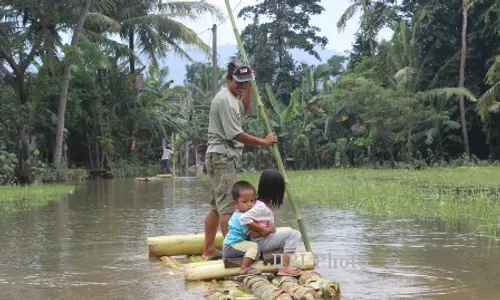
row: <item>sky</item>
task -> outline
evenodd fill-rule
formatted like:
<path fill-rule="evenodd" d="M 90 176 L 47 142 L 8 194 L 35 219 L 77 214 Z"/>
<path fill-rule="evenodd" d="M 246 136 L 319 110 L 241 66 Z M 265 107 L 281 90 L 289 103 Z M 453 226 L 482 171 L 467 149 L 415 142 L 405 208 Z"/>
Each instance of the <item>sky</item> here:
<path fill-rule="evenodd" d="M 316 15 L 311 17 L 311 24 L 320 28 L 321 32 L 319 34 L 328 38 L 329 42 L 326 48 L 335 50 L 344 53 L 344 51 L 351 49 L 351 45 L 354 40 L 354 35 L 359 26 L 359 12 L 348 22 L 344 31 L 339 33 L 336 27 L 336 24 L 342 14 L 351 3 L 349 0 L 322 0 L 320 3 L 325 9 L 321 15 Z M 207 30 L 215 23 L 221 23 L 209 15 L 205 15 L 196 21 L 187 20 L 182 22 L 199 34 L 200 32 L 200 37 L 211 46 L 211 30 Z M 217 41 L 219 45 L 231 44 L 232 45 L 236 44 L 230 21 L 227 20 L 218 26 Z M 232 9 L 235 10 L 235 18 L 242 7 L 256 4 L 259 0 L 231 0 Z M 225 0 L 207 0 L 207 2 L 217 6 L 227 17 L 227 10 L 225 4 Z M 243 30 L 246 25 L 252 20 L 243 21 L 245 20 L 236 17 L 236 23 L 239 31 Z M 378 38 L 390 38 L 390 30 L 383 30 Z"/>

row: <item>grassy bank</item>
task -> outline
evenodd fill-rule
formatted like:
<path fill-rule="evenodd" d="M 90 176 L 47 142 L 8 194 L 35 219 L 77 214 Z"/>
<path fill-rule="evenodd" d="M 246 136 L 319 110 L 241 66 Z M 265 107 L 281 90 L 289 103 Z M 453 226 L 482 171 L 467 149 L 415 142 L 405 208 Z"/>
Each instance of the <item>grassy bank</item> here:
<path fill-rule="evenodd" d="M 61 196 L 71 194 L 74 189 L 74 185 L 54 184 L 48 185 L 17 186 L 0 186 L 0 214 L 8 214 L 23 211 L 31 210 L 43 207 L 51 202 L 58 200 Z"/>
<path fill-rule="evenodd" d="M 451 225 L 455 224 L 465 228 L 469 232 L 496 237 L 500 235 L 499 227 L 500 217 L 500 167 L 476 167 L 474 168 L 431 168 L 419 171 L 415 170 L 379 170 L 359 169 L 304 171 L 287 172 L 292 190 L 297 200 L 305 204 L 315 203 L 341 209 L 357 210 L 371 214 L 399 218 L 413 218 L 434 220 L 439 219 L 444 220 Z M 241 177 L 257 183 L 259 174 L 246 174 Z"/>

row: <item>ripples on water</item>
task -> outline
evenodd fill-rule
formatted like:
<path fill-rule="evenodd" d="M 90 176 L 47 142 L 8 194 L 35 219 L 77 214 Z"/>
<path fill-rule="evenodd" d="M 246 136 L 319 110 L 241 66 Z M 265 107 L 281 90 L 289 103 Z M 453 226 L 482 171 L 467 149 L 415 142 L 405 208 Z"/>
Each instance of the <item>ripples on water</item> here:
<path fill-rule="evenodd" d="M 137 182 L 129 180 L 88 181 L 71 196 L 38 211 L 9 217 L 0 222 L 0 299 L 203 299 L 190 286 L 187 290 L 180 274 L 148 260 L 146 240 L 148 236 L 203 232 L 203 224 L 208 207 L 208 182 L 192 179 L 179 179 L 151 182 Z M 443 224 L 408 220 L 389 221 L 366 217 L 360 214 L 304 204 L 299 205 L 319 263 L 317 269 L 324 277 L 341 281 L 342 299 L 496 299 L 500 289 L 500 253 L 498 245 L 469 237 L 461 233 L 447 234 Z M 277 213 L 278 226 L 296 226 L 292 213 L 286 207 Z"/>

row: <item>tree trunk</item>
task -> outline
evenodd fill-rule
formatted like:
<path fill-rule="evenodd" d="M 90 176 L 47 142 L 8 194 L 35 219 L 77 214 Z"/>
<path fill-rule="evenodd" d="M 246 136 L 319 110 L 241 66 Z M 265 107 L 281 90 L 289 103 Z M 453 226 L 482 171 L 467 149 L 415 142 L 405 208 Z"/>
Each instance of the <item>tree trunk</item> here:
<path fill-rule="evenodd" d="M 368 8 L 367 1 L 363 1 L 362 4 L 363 8 L 362 19 L 363 19 L 362 23 L 365 24 L 367 23 L 367 19 L 366 21 L 369 12 L 367 11 L 369 10 Z M 373 41 L 372 32 L 369 32 L 368 35 L 368 39 L 369 43 L 370 51 L 371 56 L 374 56 L 374 46 Z M 364 31 L 363 33 L 363 37 L 365 35 Z"/>
<path fill-rule="evenodd" d="M 133 27 L 131 27 L 129 33 L 129 49 L 131 52 L 132 53 L 130 57 L 129 56 L 130 73 L 134 73 L 135 71 L 135 59 L 133 55 L 134 49 L 134 32 Z"/>
<path fill-rule="evenodd" d="M 396 160 L 393 153 L 391 148 L 388 143 L 384 141 L 384 143 L 389 154 L 391 162 L 391 167 L 394 168 L 395 168 L 396 162 Z"/>
<path fill-rule="evenodd" d="M 32 177 L 30 174 L 29 169 L 26 168 L 26 163 L 28 159 L 28 147 L 26 139 L 27 134 L 26 133 L 26 124 L 22 123 L 19 131 L 18 148 L 18 152 L 17 156 L 18 160 L 16 174 L 17 179 L 18 178 L 19 182 L 23 184 L 32 182 Z"/>
<path fill-rule="evenodd" d="M 200 161 L 199 161 L 198 146 L 199 145 L 195 145 L 195 162 L 196 166 L 199 166 Z"/>
<path fill-rule="evenodd" d="M 100 152 L 98 140 L 97 138 L 94 146 L 95 146 L 96 161 L 96 165 L 97 169 L 101 169 L 100 162 Z"/>
<path fill-rule="evenodd" d="M 28 101 L 28 93 L 25 80 L 25 76 L 24 73 L 20 73 L 22 74 L 16 74 L 16 81 L 18 88 L 19 97 L 21 105 L 25 105 Z"/>
<path fill-rule="evenodd" d="M 64 129 L 64 122 L 68 91 L 71 73 L 71 62 L 67 61 L 65 62 L 64 75 L 62 85 L 62 89 L 60 95 L 60 99 L 58 111 L 58 119 L 56 133 L 56 139 L 54 149 L 53 163 L 56 167 L 60 167 L 62 154 L 63 133 Z M 71 43 L 71 47 L 74 48 L 77 46 L 81 33 L 84 24 L 89 12 L 91 0 L 84 0 L 84 4 L 74 31 Z M 68 59 L 66 56 L 64 60 Z"/>
<path fill-rule="evenodd" d="M 467 26 L 467 10 L 468 0 L 462 0 L 462 22 L 461 45 L 460 70 L 459 71 L 459 87 L 464 87 L 465 73 L 465 64 L 467 48 L 466 40 Z M 467 154 L 470 155 L 468 136 L 466 125 L 464 97 L 464 95 L 459 95 L 460 118 L 463 138 L 464 149 Z"/>
<path fill-rule="evenodd" d="M 136 148 L 137 143 L 136 134 L 137 131 L 136 128 L 137 127 L 134 121 L 133 129 L 131 135 L 131 141 L 129 145 L 129 154 L 131 154 Z"/>
<path fill-rule="evenodd" d="M 410 124 L 407 134 L 407 149 L 408 153 L 412 154 L 413 153 L 413 149 L 412 132 L 413 126 L 411 125 Z"/>
<path fill-rule="evenodd" d="M 185 173 L 186 175 L 184 176 L 189 176 L 189 145 L 186 141 L 186 148 L 185 165 Z"/>
<path fill-rule="evenodd" d="M 86 137 L 87 135 L 88 150 L 90 163 L 91 169 L 94 169 L 93 156 L 92 157 L 91 141 L 89 136 L 87 132 Z"/>

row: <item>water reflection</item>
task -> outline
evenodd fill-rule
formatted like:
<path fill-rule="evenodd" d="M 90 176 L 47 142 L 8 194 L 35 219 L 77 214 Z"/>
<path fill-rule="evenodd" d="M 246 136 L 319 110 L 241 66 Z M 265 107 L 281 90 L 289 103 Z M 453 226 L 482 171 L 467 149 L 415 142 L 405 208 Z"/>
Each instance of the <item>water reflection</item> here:
<path fill-rule="evenodd" d="M 0 299 L 202 299 L 201 295 L 187 292 L 181 275 L 147 259 L 146 236 L 202 232 L 204 220 L 208 207 L 208 182 L 192 179 L 171 179 L 149 182 L 136 182 L 132 180 L 88 181 L 76 190 L 73 195 L 38 211 L 11 216 L 0 222 L 0 266 Z M 318 262 L 318 270 L 323 276 L 341 281 L 344 299 L 393 299 L 397 298 L 440 299 L 494 299 L 500 291 L 499 281 L 500 253 L 498 244 L 473 238 L 459 232 L 447 235 L 444 224 L 411 220 L 388 221 L 355 213 L 308 205 L 304 202 L 300 206 L 312 243 L 313 251 L 324 260 Z M 294 214 L 286 207 L 277 213 L 278 226 L 295 226 Z M 328 264 L 328 256 L 338 264 Z"/>

